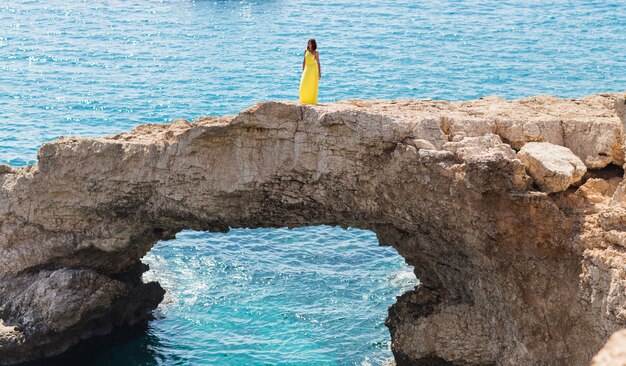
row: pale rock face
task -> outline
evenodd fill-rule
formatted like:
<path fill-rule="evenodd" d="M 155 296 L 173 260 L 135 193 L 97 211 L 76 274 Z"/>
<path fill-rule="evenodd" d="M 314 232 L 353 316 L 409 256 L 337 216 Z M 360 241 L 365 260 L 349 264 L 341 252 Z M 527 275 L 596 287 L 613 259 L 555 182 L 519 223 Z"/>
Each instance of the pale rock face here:
<path fill-rule="evenodd" d="M 575 155 L 568 148 L 545 142 L 530 142 L 525 144 L 517 155 L 526 167 L 528 172 L 542 191 L 550 193 L 564 191 L 573 184 L 579 182 L 586 172 L 587 168 L 579 157 Z"/>
<path fill-rule="evenodd" d="M 618 332 L 612 335 L 607 343 L 593 359 L 590 366 L 626 366 L 626 329 Z"/>
<path fill-rule="evenodd" d="M 394 246 L 419 277 L 421 285 L 397 298 L 386 319 L 392 338 L 391 347 L 398 365 L 442 364 L 469 365 L 587 365 L 611 334 L 626 326 L 626 183 L 623 179 L 624 97 L 617 94 L 603 94 L 576 100 L 541 96 L 509 101 L 494 97 L 465 102 L 404 100 L 384 101 L 350 101 L 314 106 L 285 102 L 260 103 L 234 116 L 200 118 L 193 122 L 178 120 L 166 125 L 142 125 L 130 132 L 102 138 L 64 138 L 42 145 L 35 165 L 19 168 L 0 166 L 0 364 L 9 364 L 56 354 L 83 339 L 108 332 L 115 327 L 146 320 L 164 295 L 158 283 L 143 283 L 141 258 L 157 241 L 172 239 L 181 229 L 226 231 L 231 227 L 295 227 L 325 224 L 374 230 L 381 244 Z M 534 181 L 546 180 L 549 193 L 535 190 Z M 610 352 L 605 360 L 620 356 Z M 546 178 L 560 176 L 556 183 Z"/>
<path fill-rule="evenodd" d="M 424 139 L 414 139 L 407 142 L 411 145 L 418 149 L 436 150 L 437 149 L 435 145 L 429 141 Z"/>

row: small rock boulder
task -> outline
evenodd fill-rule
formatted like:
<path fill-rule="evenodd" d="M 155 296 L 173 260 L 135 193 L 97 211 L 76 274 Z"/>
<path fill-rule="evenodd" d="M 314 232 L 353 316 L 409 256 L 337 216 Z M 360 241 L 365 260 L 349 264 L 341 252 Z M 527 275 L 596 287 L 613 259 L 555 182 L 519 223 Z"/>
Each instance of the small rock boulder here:
<path fill-rule="evenodd" d="M 0 175 L 3 174 L 14 173 L 14 171 L 12 167 L 8 165 L 0 163 Z"/>
<path fill-rule="evenodd" d="M 586 167 L 582 160 L 569 149 L 565 147 L 545 142 L 530 142 L 525 144 L 517 154 L 519 158 L 525 166 L 529 174 L 535 181 L 541 190 L 550 193 L 564 191 L 572 184 L 578 182 L 586 172 Z"/>
<path fill-rule="evenodd" d="M 429 141 L 424 139 L 414 139 L 411 141 L 413 146 L 417 149 L 422 149 L 435 150 L 437 149 L 435 145 Z"/>

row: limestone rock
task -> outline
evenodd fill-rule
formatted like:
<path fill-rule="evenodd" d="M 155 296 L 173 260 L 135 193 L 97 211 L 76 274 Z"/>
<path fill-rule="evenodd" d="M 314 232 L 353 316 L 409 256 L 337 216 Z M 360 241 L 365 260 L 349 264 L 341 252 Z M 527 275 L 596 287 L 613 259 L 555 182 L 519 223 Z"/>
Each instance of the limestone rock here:
<path fill-rule="evenodd" d="M 560 192 L 568 188 L 571 184 L 576 183 L 583 177 L 587 170 L 582 160 L 575 155 L 568 148 L 545 142 L 528 142 L 522 148 L 517 154 L 526 167 L 529 173 L 541 190 L 549 193 L 556 192 Z"/>
<path fill-rule="evenodd" d="M 618 332 L 612 335 L 607 343 L 593 359 L 590 366 L 626 366 L 626 329 Z"/>
<path fill-rule="evenodd" d="M 436 147 L 430 141 L 423 139 L 415 139 L 411 140 L 411 145 L 415 147 L 417 149 L 423 149 L 436 150 Z"/>
<path fill-rule="evenodd" d="M 61 352 L 82 339 L 109 332 L 112 328 L 148 319 L 164 293 L 157 283 L 143 283 L 141 257 L 159 240 L 170 239 L 182 229 L 224 231 L 232 227 L 295 227 L 325 224 L 372 229 L 382 245 L 392 245 L 413 268 L 422 285 L 399 297 L 386 318 L 392 340 L 391 347 L 398 365 L 433 363 L 519 365 L 587 365 L 611 334 L 626 326 L 626 189 L 622 171 L 624 100 L 620 94 L 603 94 L 577 100 L 540 96 L 511 101 L 491 97 L 465 103 L 423 100 L 351 101 L 312 106 L 288 102 L 262 102 L 236 115 L 139 126 L 130 132 L 99 138 L 63 138 L 42 145 L 35 165 L 0 169 L 0 364 L 11 364 Z M 534 191 L 526 167 L 516 149 L 532 152 L 533 141 L 568 147 L 590 170 L 584 185 L 555 194 Z M 571 170 L 550 164 L 565 150 L 551 145 L 552 156 L 543 154 L 527 169 L 539 180 L 531 167 L 565 175 L 560 191 L 579 179 L 585 167 L 570 156 L 567 160 Z"/>

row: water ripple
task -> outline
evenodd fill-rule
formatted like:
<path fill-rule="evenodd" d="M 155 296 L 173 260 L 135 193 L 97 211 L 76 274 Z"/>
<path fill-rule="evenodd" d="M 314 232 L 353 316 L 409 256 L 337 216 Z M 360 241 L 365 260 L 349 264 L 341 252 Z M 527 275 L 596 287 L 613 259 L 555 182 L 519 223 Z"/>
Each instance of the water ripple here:
<path fill-rule="evenodd" d="M 416 285 L 415 277 L 392 248 L 378 247 L 375 235 L 368 231 L 320 226 L 291 230 L 285 229 L 233 230 L 227 234 L 183 232 L 175 242 L 162 242 L 143 259 L 152 269 L 145 274 L 145 280 L 159 280 L 167 292 L 165 300 L 159 307 L 163 319 L 151 323 L 151 331 L 162 341 L 152 347 L 158 354 L 177 355 L 193 365 L 286 363 L 297 364 L 358 364 L 366 361 L 380 363 L 389 358 L 388 332 L 383 323 L 386 308 L 392 304 L 396 296 Z"/>

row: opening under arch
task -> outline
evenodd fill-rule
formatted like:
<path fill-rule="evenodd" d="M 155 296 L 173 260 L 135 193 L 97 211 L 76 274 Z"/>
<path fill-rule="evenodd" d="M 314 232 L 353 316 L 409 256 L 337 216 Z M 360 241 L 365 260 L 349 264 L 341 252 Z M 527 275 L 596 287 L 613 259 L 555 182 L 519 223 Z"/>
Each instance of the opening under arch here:
<path fill-rule="evenodd" d="M 144 365 L 189 364 L 199 365 L 296 363 L 378 365 L 392 358 L 389 331 L 384 323 L 388 307 L 395 303 L 396 297 L 413 288 L 418 283 L 412 270 L 393 247 L 380 246 L 375 234 L 368 230 L 327 226 L 311 226 L 302 228 L 231 229 L 227 234 L 186 230 L 177 234 L 175 239 L 158 242 L 141 260 L 151 268 L 143 276 L 144 282 L 157 281 L 166 291 L 164 299 L 154 312 L 155 320 L 130 334 L 124 328 L 84 347 L 79 344 L 69 352 L 51 360 L 47 364 L 64 364 L 71 362 L 93 365 L 120 364 L 131 358 Z"/>

